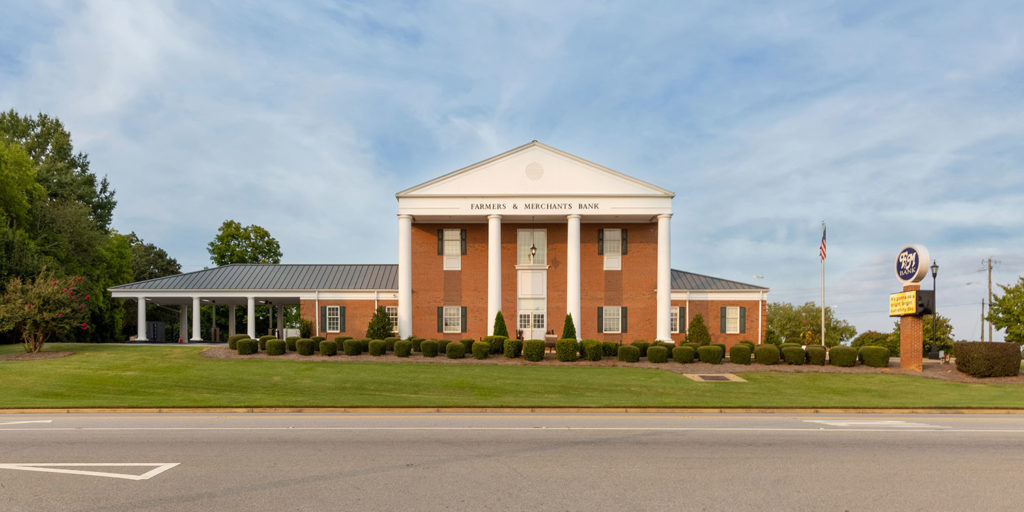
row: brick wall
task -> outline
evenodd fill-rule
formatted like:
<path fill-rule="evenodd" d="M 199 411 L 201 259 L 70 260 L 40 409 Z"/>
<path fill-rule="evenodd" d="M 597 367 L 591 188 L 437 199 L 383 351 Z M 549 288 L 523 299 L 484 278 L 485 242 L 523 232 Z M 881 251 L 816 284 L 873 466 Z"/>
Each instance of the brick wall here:
<path fill-rule="evenodd" d="M 757 300 L 690 300 L 687 315 L 691 321 L 697 314 L 701 314 L 711 336 L 712 342 L 725 344 L 727 348 L 743 340 L 748 340 L 757 344 L 759 340 L 758 321 L 758 308 L 761 308 L 761 337 L 762 341 L 767 324 L 766 302 Z M 721 327 L 721 308 L 731 306 L 742 307 L 746 308 L 744 327 L 745 332 L 734 334 L 723 333 Z M 685 341 L 686 334 L 675 332 L 672 336 L 677 343 Z M 687 301 L 672 300 L 672 307 L 687 307 Z M 688 327 L 688 321 L 685 317 L 680 319 L 684 329 Z"/>
<path fill-rule="evenodd" d="M 345 306 L 345 330 L 341 332 L 321 332 L 317 334 L 319 327 L 317 320 L 316 300 L 302 300 L 300 306 L 300 316 L 313 323 L 313 335 L 319 335 L 331 339 L 336 336 L 351 336 L 355 338 L 360 338 L 365 336 L 368 324 L 376 308 L 373 300 L 329 300 L 321 299 L 319 303 L 320 307 L 329 306 Z M 397 300 L 379 300 L 376 305 L 383 306 L 397 306 Z"/>

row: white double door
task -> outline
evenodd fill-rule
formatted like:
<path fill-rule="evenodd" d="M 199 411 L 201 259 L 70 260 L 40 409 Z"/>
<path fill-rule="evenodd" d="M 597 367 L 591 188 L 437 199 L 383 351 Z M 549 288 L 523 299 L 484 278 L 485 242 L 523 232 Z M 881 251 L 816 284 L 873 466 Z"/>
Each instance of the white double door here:
<path fill-rule="evenodd" d="M 518 311 L 517 320 L 517 328 L 521 333 L 524 339 L 543 339 L 547 331 L 546 296 L 546 268 L 522 269 L 518 269 L 517 304 Z"/>

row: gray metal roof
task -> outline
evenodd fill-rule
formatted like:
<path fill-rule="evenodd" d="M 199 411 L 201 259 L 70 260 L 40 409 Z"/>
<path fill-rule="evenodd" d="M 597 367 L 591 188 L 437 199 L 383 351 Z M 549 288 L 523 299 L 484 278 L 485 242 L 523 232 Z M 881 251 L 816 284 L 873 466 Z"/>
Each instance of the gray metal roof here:
<path fill-rule="evenodd" d="M 701 290 L 767 290 L 767 288 L 714 277 L 683 271 L 673 269 L 671 273 L 671 289 L 676 290 L 688 290 L 692 291 Z"/>
<path fill-rule="evenodd" d="M 397 264 L 234 264 L 226 266 L 158 278 L 111 287 L 110 290 L 350 290 L 358 289 L 379 290 L 397 290 Z"/>

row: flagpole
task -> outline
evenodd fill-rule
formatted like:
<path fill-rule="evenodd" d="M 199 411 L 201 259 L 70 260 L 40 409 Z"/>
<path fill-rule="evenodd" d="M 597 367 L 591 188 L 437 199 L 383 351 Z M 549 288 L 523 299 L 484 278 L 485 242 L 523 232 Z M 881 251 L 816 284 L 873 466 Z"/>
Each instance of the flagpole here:
<path fill-rule="evenodd" d="M 825 347 L 825 270 L 825 253 L 822 251 L 821 260 L 821 345 Z M 822 225 L 823 233 L 822 238 L 823 248 L 825 241 L 825 223 L 822 219 Z"/>

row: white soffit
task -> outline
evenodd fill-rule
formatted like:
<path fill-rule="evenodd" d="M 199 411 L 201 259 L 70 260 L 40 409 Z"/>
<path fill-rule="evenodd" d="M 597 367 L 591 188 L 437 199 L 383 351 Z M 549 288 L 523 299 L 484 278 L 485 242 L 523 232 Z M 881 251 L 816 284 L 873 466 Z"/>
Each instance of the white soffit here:
<path fill-rule="evenodd" d="M 463 197 L 637 197 L 672 199 L 675 193 L 593 163 L 538 142 L 534 141 L 504 153 L 397 193 L 396 198 Z"/>

